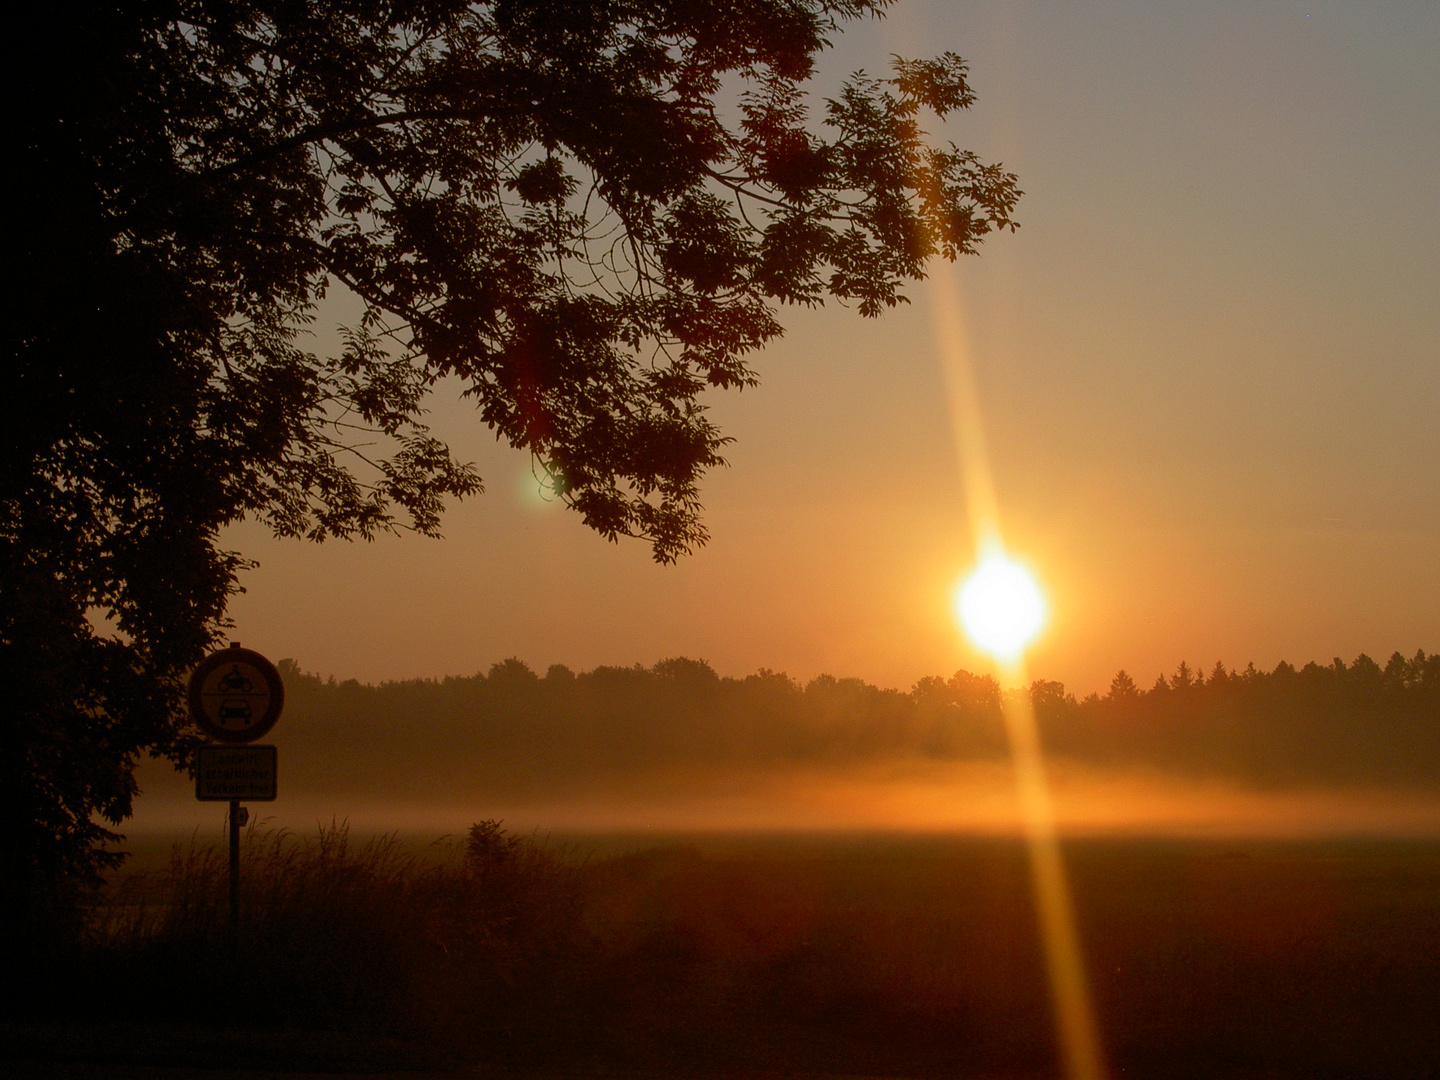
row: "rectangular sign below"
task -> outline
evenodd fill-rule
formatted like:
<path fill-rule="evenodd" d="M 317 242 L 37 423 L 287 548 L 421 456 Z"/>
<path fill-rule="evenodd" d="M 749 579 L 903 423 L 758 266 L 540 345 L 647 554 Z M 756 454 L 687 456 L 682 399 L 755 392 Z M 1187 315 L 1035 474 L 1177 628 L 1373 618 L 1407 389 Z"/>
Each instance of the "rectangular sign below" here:
<path fill-rule="evenodd" d="M 271 801 L 277 798 L 277 749 L 274 745 L 210 746 L 198 747 L 196 766 L 196 799 L 202 801 Z"/>

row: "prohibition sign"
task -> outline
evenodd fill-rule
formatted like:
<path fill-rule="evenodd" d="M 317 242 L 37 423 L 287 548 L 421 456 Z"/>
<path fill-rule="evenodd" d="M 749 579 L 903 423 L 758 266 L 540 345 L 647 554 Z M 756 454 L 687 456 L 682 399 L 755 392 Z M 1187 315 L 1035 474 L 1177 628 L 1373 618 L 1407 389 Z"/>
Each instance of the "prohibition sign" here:
<path fill-rule="evenodd" d="M 189 709 L 196 724 L 210 736 L 222 742 L 241 743 L 250 742 L 265 735 L 278 720 L 284 701 L 283 685 L 277 670 L 269 660 L 257 652 L 232 644 L 229 648 L 212 653 L 201 662 L 192 673 L 188 686 Z"/>

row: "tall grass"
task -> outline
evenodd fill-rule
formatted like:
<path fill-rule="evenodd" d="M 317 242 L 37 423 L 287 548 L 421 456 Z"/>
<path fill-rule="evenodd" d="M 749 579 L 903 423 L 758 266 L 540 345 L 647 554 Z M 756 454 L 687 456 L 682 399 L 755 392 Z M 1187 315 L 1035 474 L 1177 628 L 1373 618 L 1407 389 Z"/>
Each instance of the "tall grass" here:
<path fill-rule="evenodd" d="M 486 822 L 473 827 L 466 841 L 411 851 L 392 836 L 355 843 L 344 825 L 334 825 L 306 838 L 283 830 L 249 829 L 244 837 L 241 856 L 240 933 L 233 957 L 228 934 L 228 862 L 224 849 L 194 844 L 176 848 L 166 874 L 120 882 L 92 922 L 90 963 L 111 967 L 128 996 L 175 1021 L 214 1022 L 217 1016 L 250 1025 L 352 1031 L 465 1045 L 514 1027 L 514 1013 L 536 986 L 551 984 L 586 945 L 581 916 L 584 865 Z"/>
<path fill-rule="evenodd" d="M 94 916 L 89 944 L 57 978 L 49 1007 L 137 1026 L 158 1018 L 212 1032 L 223 1025 L 275 1033 L 325 1033 L 340 1045 L 387 1038 L 459 1064 L 600 1074 L 624 1070 L 680 1075 L 747 1072 L 1051 1076 L 1054 1062 L 1048 1000 L 1022 851 L 1004 841 L 801 843 L 791 845 L 673 846 L 602 858 L 508 834 L 497 822 L 482 822 L 454 842 L 415 850 L 392 837 L 357 843 L 338 825 L 308 837 L 254 828 L 245 835 L 240 948 L 233 966 L 227 948 L 227 869 L 223 850 L 192 844 L 177 849 L 168 872 L 118 881 Z M 1091 845 L 1072 852 L 1077 899 L 1105 1034 L 1117 1062 L 1147 1076 L 1211 1076 L 1266 1069 L 1277 1075 L 1395 1078 L 1433 1075 L 1440 1039 L 1432 1019 L 1440 1005 L 1440 846 L 1259 847 L 1243 859 L 1197 845 Z"/>
<path fill-rule="evenodd" d="M 970 948 L 909 905 L 890 911 L 840 895 L 802 859 L 715 859 L 683 845 L 599 859 L 507 832 L 495 821 L 473 825 L 463 840 L 416 850 L 390 836 L 358 843 L 338 824 L 307 837 L 254 827 L 245 834 L 241 863 L 241 933 L 233 961 L 228 946 L 228 870 L 224 849 L 192 844 L 176 848 L 167 873 L 118 881 L 93 919 L 86 982 L 125 988 L 102 1002 L 107 1017 L 165 1017 L 174 1023 L 347 1033 L 417 1042 L 461 1060 L 513 1066 L 665 1069 L 857 1067 L 955 1058 L 967 992 Z"/>

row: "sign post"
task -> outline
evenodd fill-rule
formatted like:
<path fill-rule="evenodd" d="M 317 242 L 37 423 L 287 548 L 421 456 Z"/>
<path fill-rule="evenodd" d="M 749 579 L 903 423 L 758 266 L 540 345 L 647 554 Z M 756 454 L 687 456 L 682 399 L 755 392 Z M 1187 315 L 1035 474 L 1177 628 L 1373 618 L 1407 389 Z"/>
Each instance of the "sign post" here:
<path fill-rule="evenodd" d="M 232 968 L 238 956 L 240 847 L 240 823 L 239 818 L 241 807 L 238 800 L 230 800 L 228 820 L 229 844 L 229 913 L 227 943 Z"/>
<path fill-rule="evenodd" d="M 196 762 L 196 796 L 199 801 L 228 801 L 229 863 L 229 946 L 233 961 L 238 944 L 240 827 L 248 821 L 248 812 L 240 800 L 272 801 L 277 793 L 277 748 L 270 745 L 244 745 L 266 734 L 278 720 L 284 701 L 284 689 L 277 669 L 263 655 L 235 644 L 207 656 L 192 673 L 188 686 L 188 702 L 191 715 L 198 727 L 223 744 L 198 747 Z"/>

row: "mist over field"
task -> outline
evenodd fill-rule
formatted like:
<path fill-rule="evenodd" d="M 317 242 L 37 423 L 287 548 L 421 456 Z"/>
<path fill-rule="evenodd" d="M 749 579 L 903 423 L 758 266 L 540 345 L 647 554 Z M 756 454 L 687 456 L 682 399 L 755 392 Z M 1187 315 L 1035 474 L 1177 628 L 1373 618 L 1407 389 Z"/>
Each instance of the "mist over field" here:
<path fill-rule="evenodd" d="M 902 691 L 824 675 L 803 684 L 773 671 L 726 678 L 698 660 L 540 673 L 513 659 L 471 677 L 369 684 L 318 678 L 285 661 L 286 713 L 270 736 L 280 749 L 279 800 L 255 804 L 239 850 L 247 957 L 236 993 L 259 1024 L 347 1034 L 339 1043 L 285 1049 L 331 1068 L 390 1057 L 522 1076 L 591 1075 L 604 1062 L 614 1075 L 967 1076 L 1292 1076 L 1403 1080 L 1433 1076 L 1440 931 L 1434 900 L 1440 875 L 1440 657 L 1425 654 L 1197 675 L 1187 664 L 1143 691 L 1127 674 L 1083 701 L 1043 679 L 1027 688 L 1047 749 L 1046 767 L 1100 1049 L 1113 1072 L 1066 1073 L 1044 900 L 1004 725 L 1017 714 L 996 680 L 961 671 Z M 224 955 L 222 806 L 196 803 L 183 777 L 150 768 L 131 833 L 133 858 L 98 912 L 112 926 L 99 959 L 146 985 L 140 1017 L 194 1018 L 210 1007 L 195 958 Z M 65 1002 L 98 980 L 59 974 L 48 993 Z M 236 1041 L 223 1056 L 269 1064 L 274 1050 Z M 155 1060 L 178 1060 L 158 1029 L 139 1042 Z"/>
<path fill-rule="evenodd" d="M 745 678 L 721 677 L 703 662 L 676 658 L 647 667 L 603 667 L 577 673 L 556 664 L 541 675 L 513 658 L 471 677 L 366 684 L 310 676 L 286 661 L 287 710 L 272 736 L 281 754 L 280 799 L 259 811 L 293 827 L 336 818 L 379 830 L 451 831 L 488 816 L 543 829 L 645 831 L 868 829 L 1011 832 L 1018 819 L 997 681 L 966 672 L 921 680 L 908 692 L 823 675 L 804 684 L 764 669 Z M 1185 665 L 1144 691 L 1122 671 L 1106 695 L 1078 700 L 1057 682 L 1036 681 L 1030 689 L 1045 744 L 1059 827 L 1068 832 L 1303 835 L 1440 832 L 1440 654 L 1394 654 L 1383 667 L 1369 658 L 1231 673 L 1219 664 L 1204 676 Z M 185 777 L 152 762 L 142 771 L 135 831 L 193 827 L 198 810 Z"/>

